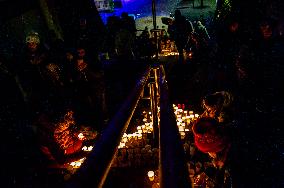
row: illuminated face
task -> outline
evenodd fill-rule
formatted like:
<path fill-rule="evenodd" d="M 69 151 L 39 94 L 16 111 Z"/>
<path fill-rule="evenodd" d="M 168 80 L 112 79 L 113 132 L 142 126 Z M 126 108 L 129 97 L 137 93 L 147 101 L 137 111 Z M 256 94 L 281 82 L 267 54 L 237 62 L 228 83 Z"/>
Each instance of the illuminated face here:
<path fill-rule="evenodd" d="M 234 32 L 238 29 L 239 25 L 237 22 L 235 22 L 231 24 L 230 27 L 230 31 L 233 32 Z"/>
<path fill-rule="evenodd" d="M 29 43 L 27 44 L 29 49 L 32 51 L 35 51 L 37 49 L 38 45 L 36 43 L 32 42 L 33 43 Z"/>
<path fill-rule="evenodd" d="M 36 35 L 30 35 L 26 37 L 26 43 L 29 50 L 34 51 L 38 48 L 38 44 L 40 43 L 40 40 L 38 36 Z"/>
<path fill-rule="evenodd" d="M 269 39 L 272 35 L 272 29 L 269 24 L 264 24 L 260 26 L 260 29 L 262 34 L 264 38 L 265 39 Z"/>
<path fill-rule="evenodd" d="M 85 55 L 85 50 L 81 48 L 79 49 L 77 49 L 77 54 L 79 59 L 84 57 Z"/>
<path fill-rule="evenodd" d="M 66 53 L 66 57 L 68 61 L 72 61 L 73 57 L 72 53 L 68 52 Z"/>

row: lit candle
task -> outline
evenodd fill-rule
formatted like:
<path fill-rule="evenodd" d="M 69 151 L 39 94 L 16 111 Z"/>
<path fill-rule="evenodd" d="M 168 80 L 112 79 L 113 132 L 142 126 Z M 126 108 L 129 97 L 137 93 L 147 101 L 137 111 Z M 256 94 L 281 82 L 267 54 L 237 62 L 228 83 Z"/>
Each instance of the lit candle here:
<path fill-rule="evenodd" d="M 183 132 L 184 131 L 184 127 L 183 126 L 179 126 L 179 132 Z"/>
<path fill-rule="evenodd" d="M 154 181 L 154 174 L 155 176 L 154 171 L 148 171 L 148 177 L 150 181 Z"/>
<path fill-rule="evenodd" d="M 185 136 L 185 132 L 180 132 L 181 137 L 183 140 Z"/>
<path fill-rule="evenodd" d="M 92 151 L 93 147 L 94 146 L 89 146 L 87 150 L 88 151 Z"/>

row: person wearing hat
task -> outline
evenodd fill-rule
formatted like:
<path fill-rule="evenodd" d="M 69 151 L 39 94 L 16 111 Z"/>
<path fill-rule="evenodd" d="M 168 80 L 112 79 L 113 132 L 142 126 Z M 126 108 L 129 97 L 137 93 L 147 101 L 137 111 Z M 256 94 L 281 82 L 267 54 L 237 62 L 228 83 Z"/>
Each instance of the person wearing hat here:
<path fill-rule="evenodd" d="M 221 187 L 224 183 L 224 172 L 228 165 L 227 163 L 228 159 L 228 155 L 231 145 L 230 139 L 223 126 L 221 126 L 217 120 L 211 117 L 200 117 L 195 123 L 192 128 L 194 136 L 194 141 L 197 149 L 204 153 L 206 153 L 212 158 L 212 162 L 216 170 L 215 179 L 216 185 Z"/>
<path fill-rule="evenodd" d="M 209 154 L 209 156 L 213 158 L 213 163 L 216 167 L 221 168 L 223 167 L 226 161 L 227 155 L 231 144 L 230 143 L 229 138 L 225 131 L 225 129 L 221 126 L 217 120 L 211 117 L 202 117 L 196 121 L 192 128 L 194 136 L 194 141 L 196 146 L 201 152 Z"/>

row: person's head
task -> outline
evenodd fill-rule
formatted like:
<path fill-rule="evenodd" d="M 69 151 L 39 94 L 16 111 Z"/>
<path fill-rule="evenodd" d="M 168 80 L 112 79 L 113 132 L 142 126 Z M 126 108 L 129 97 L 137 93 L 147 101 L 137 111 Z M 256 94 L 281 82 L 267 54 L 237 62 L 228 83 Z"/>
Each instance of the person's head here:
<path fill-rule="evenodd" d="M 216 134 L 217 130 L 218 123 L 216 119 L 208 117 L 203 117 L 199 119 L 195 122 L 195 123 L 193 127 L 192 127 L 194 134 L 198 135 L 211 134 Z"/>
<path fill-rule="evenodd" d="M 207 109 L 208 110 L 210 108 L 216 108 L 220 107 L 223 103 L 224 101 L 224 97 L 221 92 L 215 92 L 217 93 L 210 94 L 204 97 L 202 103 L 203 103 L 203 107 Z"/>
<path fill-rule="evenodd" d="M 85 57 L 86 53 L 85 48 L 83 47 L 77 47 L 76 54 L 77 59 L 83 59 Z"/>
<path fill-rule="evenodd" d="M 128 13 L 126 12 L 122 12 L 121 14 L 121 18 L 127 18 L 128 17 Z"/>
<path fill-rule="evenodd" d="M 216 153 L 222 151 L 228 144 L 227 136 L 225 135 L 223 131 L 221 131 L 221 126 L 216 119 L 209 117 L 202 117 L 195 122 L 192 128 L 194 135 L 195 144 L 197 148 L 201 151 L 205 153 Z"/>
<path fill-rule="evenodd" d="M 264 39 L 268 39 L 272 37 L 273 31 L 272 27 L 272 23 L 267 20 L 263 20 L 260 24 L 260 26 L 259 26 L 261 34 Z"/>
<path fill-rule="evenodd" d="M 65 55 L 66 55 L 66 59 L 71 62 L 72 61 L 74 57 L 72 53 L 70 52 L 66 52 Z"/>
<path fill-rule="evenodd" d="M 229 26 L 229 30 L 233 33 L 237 31 L 239 27 L 239 22 L 235 21 L 233 21 Z"/>
<path fill-rule="evenodd" d="M 178 8 L 176 11 L 175 9 L 175 18 L 177 18 L 181 17 L 181 12 Z"/>
<path fill-rule="evenodd" d="M 79 24 L 81 28 L 85 28 L 87 25 L 87 19 L 85 18 L 80 18 L 79 23 Z"/>
<path fill-rule="evenodd" d="M 31 32 L 26 36 L 25 41 L 25 42 L 27 46 L 30 51 L 36 51 L 40 43 L 40 41 L 39 34 L 36 32 Z"/>

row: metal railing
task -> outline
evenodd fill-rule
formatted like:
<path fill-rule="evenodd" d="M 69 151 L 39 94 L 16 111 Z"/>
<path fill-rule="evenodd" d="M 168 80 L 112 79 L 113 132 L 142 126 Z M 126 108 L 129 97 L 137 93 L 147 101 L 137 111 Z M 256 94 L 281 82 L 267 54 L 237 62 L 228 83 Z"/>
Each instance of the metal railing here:
<path fill-rule="evenodd" d="M 109 124 L 106 128 L 102 133 L 99 139 L 95 142 L 94 148 L 85 161 L 82 165 L 73 176 L 66 184 L 68 188 L 90 187 L 94 187 L 98 188 L 102 187 L 105 181 L 111 166 L 114 156 L 118 149 L 119 144 L 122 136 L 125 132 L 129 124 L 133 114 L 136 108 L 141 95 L 150 75 L 151 68 L 148 66 L 142 77 L 136 85 L 136 86 L 122 105 L 119 110 L 112 119 Z M 89 180 L 91 180 L 91 186 Z"/>
<path fill-rule="evenodd" d="M 187 188 L 191 186 L 184 154 L 183 147 L 176 123 L 175 115 L 173 111 L 172 104 L 170 104 L 168 94 L 168 87 L 166 81 L 163 65 L 159 67 L 147 68 L 142 77 L 130 94 L 96 142 L 94 148 L 80 168 L 76 172 L 70 180 L 66 184 L 68 188 L 94 187 L 98 188 L 102 188 L 106 179 L 116 152 L 117 152 L 119 143 L 129 124 L 147 83 L 150 85 L 150 97 L 153 116 L 153 126 L 154 130 L 153 135 L 153 144 L 159 146 L 160 156 L 159 162 L 160 180 L 160 187 L 165 188 L 171 188 L 176 187 L 181 188 L 185 187 Z M 158 106 L 160 102 L 160 125 L 158 119 Z M 91 186 L 89 180 L 91 180 Z"/>
<path fill-rule="evenodd" d="M 183 146 L 176 122 L 176 118 L 173 109 L 173 107 L 169 100 L 168 91 L 168 87 L 167 82 L 165 78 L 165 72 L 162 66 L 160 66 L 160 79 L 159 83 L 160 87 L 160 128 L 159 126 L 160 134 L 159 150 L 160 152 L 159 156 L 160 186 L 162 188 L 171 188 L 175 187 L 182 188 L 187 188 L 191 187 L 191 185 L 187 167 Z"/>

